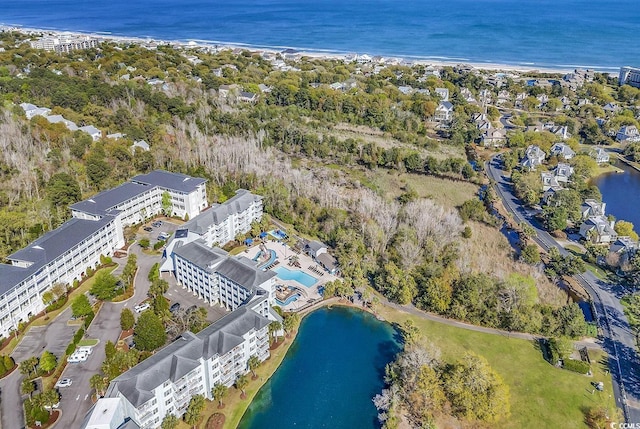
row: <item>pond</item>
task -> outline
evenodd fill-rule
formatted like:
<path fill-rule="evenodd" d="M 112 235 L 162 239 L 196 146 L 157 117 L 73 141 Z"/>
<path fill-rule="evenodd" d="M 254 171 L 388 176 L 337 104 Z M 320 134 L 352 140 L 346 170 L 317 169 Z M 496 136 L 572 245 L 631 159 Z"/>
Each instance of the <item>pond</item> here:
<path fill-rule="evenodd" d="M 606 214 L 613 214 L 619 221 L 620 219 L 632 222 L 636 226 L 636 231 L 640 230 L 640 172 L 623 163 L 619 162 L 615 165 L 625 170 L 623 173 L 611 173 L 602 175 L 595 178 L 593 182 L 599 189 L 603 196 L 603 200 L 606 204 Z"/>
<path fill-rule="evenodd" d="M 371 400 L 384 386 L 384 368 L 401 349 L 397 332 L 387 323 L 380 321 L 370 314 L 353 308 L 336 307 L 332 309 L 322 308 L 304 318 L 297 337 L 281 365 L 268 382 L 260 390 L 240 422 L 239 429 L 288 428 L 329 428 L 333 429 L 378 428 L 377 411 Z"/>

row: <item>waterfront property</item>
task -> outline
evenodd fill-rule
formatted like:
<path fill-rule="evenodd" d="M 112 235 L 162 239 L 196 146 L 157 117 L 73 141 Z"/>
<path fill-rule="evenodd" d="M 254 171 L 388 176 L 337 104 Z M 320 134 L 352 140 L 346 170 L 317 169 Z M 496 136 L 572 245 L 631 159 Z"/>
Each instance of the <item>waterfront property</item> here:
<path fill-rule="evenodd" d="M 311 287 L 316 284 L 317 280 L 316 278 L 300 270 L 291 270 L 285 267 L 279 267 L 274 270 L 277 274 L 278 278 L 285 280 L 292 280 L 306 287 Z"/>
<path fill-rule="evenodd" d="M 630 67 L 621 67 L 619 74 L 619 85 L 629 85 L 640 89 L 640 68 Z"/>
<path fill-rule="evenodd" d="M 113 380 L 108 387 L 105 398 L 99 399 L 89 412 L 82 426 L 83 429 L 99 429 L 124 427 L 157 428 L 168 413 L 181 417 L 185 412 L 192 396 L 199 394 L 212 400 L 212 388 L 218 383 L 231 387 L 238 376 L 249 372 L 248 361 L 251 356 L 257 356 L 262 362 L 269 357 L 268 325 L 272 322 L 264 315 L 244 305 L 215 322 L 197 334 L 186 332 L 173 342 Z"/>
<path fill-rule="evenodd" d="M 171 209 L 174 214 L 197 215 L 206 205 L 205 180 L 159 170 L 148 174 L 134 177 L 131 182 L 101 193 L 71 206 L 72 218 L 57 229 L 47 233 L 30 244 L 25 248 L 7 257 L 11 264 L 0 264 L 0 336 L 7 336 L 18 324 L 43 310 L 42 294 L 57 283 L 70 284 L 82 278 L 89 268 L 94 268 L 99 264 L 101 255 L 111 256 L 116 249 L 124 245 L 124 227 L 141 221 L 145 218 L 160 213 L 162 209 L 162 194 L 167 191 L 171 196 Z"/>
<path fill-rule="evenodd" d="M 77 50 L 93 48 L 97 48 L 99 44 L 98 40 L 94 38 L 86 36 L 82 37 L 78 36 L 70 37 L 51 37 L 47 36 L 30 42 L 31 47 L 35 49 L 42 49 L 59 53 L 67 53 Z"/>

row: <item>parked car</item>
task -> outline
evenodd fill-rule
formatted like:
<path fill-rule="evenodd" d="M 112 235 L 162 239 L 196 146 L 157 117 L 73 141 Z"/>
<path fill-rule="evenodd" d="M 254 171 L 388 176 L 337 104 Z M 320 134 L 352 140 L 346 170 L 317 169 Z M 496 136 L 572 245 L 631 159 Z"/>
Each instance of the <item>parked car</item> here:
<path fill-rule="evenodd" d="M 162 226 L 163 222 L 160 220 L 156 221 L 151 224 L 155 227 L 159 227 Z"/>
<path fill-rule="evenodd" d="M 64 379 L 60 379 L 55 385 L 55 387 L 61 388 L 68 387 L 72 385 L 72 380 L 69 378 L 62 378 Z"/>
<path fill-rule="evenodd" d="M 177 303 L 172 304 L 169 310 L 172 314 L 180 309 L 180 303 L 175 302 Z"/>
<path fill-rule="evenodd" d="M 91 356 L 93 347 L 91 346 L 81 346 L 76 349 L 76 352 L 85 353 Z"/>
<path fill-rule="evenodd" d="M 143 230 L 148 232 L 152 232 L 153 230 L 153 228 L 149 227 L 144 227 Z"/>
<path fill-rule="evenodd" d="M 147 302 L 146 302 L 135 306 L 134 309 L 137 313 L 140 313 L 150 308 L 150 304 Z"/>
<path fill-rule="evenodd" d="M 170 236 L 171 235 L 165 232 L 162 232 L 158 235 L 157 239 L 160 240 L 167 240 Z"/>
<path fill-rule="evenodd" d="M 73 354 L 68 357 L 67 362 L 72 363 L 77 363 L 86 361 L 88 359 L 89 353 L 82 351 L 75 351 Z"/>

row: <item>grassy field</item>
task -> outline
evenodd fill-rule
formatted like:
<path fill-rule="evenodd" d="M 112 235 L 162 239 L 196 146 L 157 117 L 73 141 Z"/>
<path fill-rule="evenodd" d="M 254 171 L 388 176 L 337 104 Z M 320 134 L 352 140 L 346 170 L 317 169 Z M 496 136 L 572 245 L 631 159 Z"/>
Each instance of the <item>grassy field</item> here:
<path fill-rule="evenodd" d="M 431 176 L 397 172 L 389 170 L 390 171 L 378 171 L 370 173 L 369 180 L 379 188 L 387 198 L 395 198 L 399 196 L 404 192 L 404 188 L 408 185 L 417 192 L 420 197 L 429 198 L 447 207 L 458 207 L 465 201 L 477 197 L 478 186 L 468 182 L 460 182 Z"/>
<path fill-rule="evenodd" d="M 602 406 L 607 407 L 611 414 L 616 412 L 612 394 L 611 376 L 606 373 L 606 355 L 602 352 L 590 352 L 594 375 L 589 377 L 556 368 L 545 361 L 534 343 L 528 341 L 481 333 L 453 327 L 430 321 L 393 310 L 382 308 L 380 312 L 390 322 L 401 322 L 411 317 L 425 337 L 440 348 L 444 360 L 453 360 L 467 351 L 472 351 L 485 357 L 494 370 L 498 372 L 509 386 L 511 394 L 511 414 L 509 419 L 496 426 L 506 428 L 585 428 L 583 409 Z M 605 387 L 603 392 L 594 391 L 591 382 L 604 381 Z"/>

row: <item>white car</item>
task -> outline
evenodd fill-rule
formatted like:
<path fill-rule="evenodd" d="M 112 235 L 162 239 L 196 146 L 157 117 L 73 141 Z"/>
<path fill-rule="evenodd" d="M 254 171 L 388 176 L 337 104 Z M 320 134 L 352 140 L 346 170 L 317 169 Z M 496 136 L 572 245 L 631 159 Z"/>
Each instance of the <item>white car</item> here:
<path fill-rule="evenodd" d="M 66 387 L 68 387 L 72 385 L 72 380 L 69 378 L 62 378 L 64 379 L 60 379 L 55 385 L 55 387 L 61 388 Z"/>
<path fill-rule="evenodd" d="M 150 304 L 148 303 L 142 303 L 140 304 L 135 306 L 134 309 L 137 313 L 140 313 L 150 308 Z"/>
<path fill-rule="evenodd" d="M 76 349 L 76 353 L 84 353 L 91 356 L 93 347 L 89 346 L 81 346 Z"/>
<path fill-rule="evenodd" d="M 86 361 L 88 359 L 89 353 L 81 351 L 77 351 L 68 357 L 67 362 L 72 363 L 77 363 Z"/>

